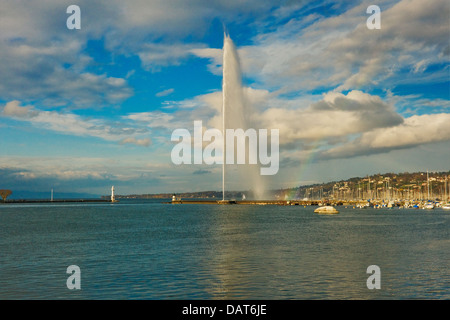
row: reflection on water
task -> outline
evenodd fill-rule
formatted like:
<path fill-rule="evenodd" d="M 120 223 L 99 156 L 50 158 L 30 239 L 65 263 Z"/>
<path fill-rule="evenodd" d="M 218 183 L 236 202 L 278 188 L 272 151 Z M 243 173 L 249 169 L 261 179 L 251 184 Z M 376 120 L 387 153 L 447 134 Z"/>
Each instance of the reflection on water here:
<path fill-rule="evenodd" d="M 312 207 L 290 206 L 257 206 L 173 205 L 147 201 L 124 201 L 117 204 L 95 204 L 60 206 L 43 205 L 0 206 L 0 245 L 2 252 L 0 259 L 0 298 L 5 299 L 282 299 L 409 299 L 417 298 L 450 299 L 448 264 L 450 248 L 449 225 L 450 213 L 437 209 L 432 211 L 418 210 L 339 208 L 340 215 L 326 216 L 314 214 Z M 81 290 L 71 291 L 66 288 L 66 267 L 73 264 L 81 268 Z M 368 290 L 366 285 L 368 265 L 378 265 L 381 270 L 381 290 Z"/>

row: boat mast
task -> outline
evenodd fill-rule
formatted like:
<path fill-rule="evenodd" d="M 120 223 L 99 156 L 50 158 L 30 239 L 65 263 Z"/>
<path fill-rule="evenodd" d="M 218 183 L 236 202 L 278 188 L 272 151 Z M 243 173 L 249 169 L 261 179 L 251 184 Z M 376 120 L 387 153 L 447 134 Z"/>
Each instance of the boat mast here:
<path fill-rule="evenodd" d="M 445 185 L 444 183 L 445 189 L 445 200 L 446 202 L 448 198 L 447 195 L 447 176 L 445 176 Z"/>

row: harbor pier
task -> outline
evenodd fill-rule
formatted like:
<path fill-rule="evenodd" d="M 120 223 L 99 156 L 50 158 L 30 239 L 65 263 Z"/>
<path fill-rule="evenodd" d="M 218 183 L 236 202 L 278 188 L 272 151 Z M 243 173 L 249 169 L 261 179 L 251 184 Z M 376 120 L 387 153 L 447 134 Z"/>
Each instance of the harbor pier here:
<path fill-rule="evenodd" d="M 5 202 L 0 201 L 0 205 L 5 204 L 30 204 L 37 203 L 35 204 L 42 203 L 107 203 L 116 202 L 116 200 L 112 201 L 108 199 L 56 199 L 58 200 L 52 199 L 45 199 L 29 200 L 25 199 L 21 200 L 20 199 L 18 200 L 11 200 L 3 201 Z"/>

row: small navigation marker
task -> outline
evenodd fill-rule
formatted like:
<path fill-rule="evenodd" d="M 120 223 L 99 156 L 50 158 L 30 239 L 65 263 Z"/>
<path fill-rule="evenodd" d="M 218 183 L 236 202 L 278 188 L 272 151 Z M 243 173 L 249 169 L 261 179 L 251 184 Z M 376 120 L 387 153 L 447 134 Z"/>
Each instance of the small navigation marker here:
<path fill-rule="evenodd" d="M 116 202 L 114 192 L 114 186 L 112 186 L 111 189 L 111 202 Z"/>

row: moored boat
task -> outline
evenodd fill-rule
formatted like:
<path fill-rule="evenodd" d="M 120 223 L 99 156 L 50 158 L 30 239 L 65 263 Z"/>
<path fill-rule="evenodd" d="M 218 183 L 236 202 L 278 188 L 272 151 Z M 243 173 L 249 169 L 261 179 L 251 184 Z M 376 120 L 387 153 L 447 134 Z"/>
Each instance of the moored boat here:
<path fill-rule="evenodd" d="M 434 203 L 426 203 L 423 207 L 423 209 L 434 209 L 435 207 Z"/>
<path fill-rule="evenodd" d="M 315 213 L 322 214 L 337 214 L 340 212 L 332 206 L 322 206 L 314 210 Z"/>

